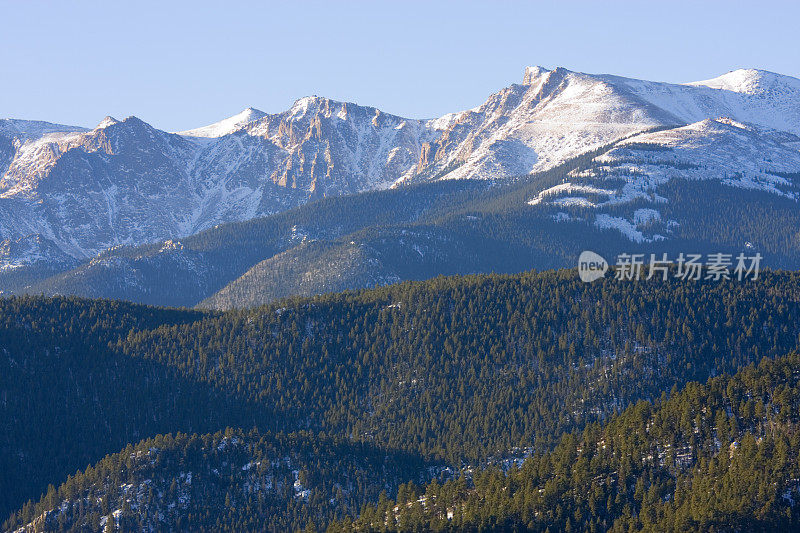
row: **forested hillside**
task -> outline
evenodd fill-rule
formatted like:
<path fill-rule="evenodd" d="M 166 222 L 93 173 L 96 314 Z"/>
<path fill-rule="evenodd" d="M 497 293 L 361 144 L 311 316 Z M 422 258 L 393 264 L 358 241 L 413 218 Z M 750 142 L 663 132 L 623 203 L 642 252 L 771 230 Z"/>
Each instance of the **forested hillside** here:
<path fill-rule="evenodd" d="M 414 456 L 380 450 L 372 446 L 307 434 L 275 435 L 229 429 L 224 432 L 201 435 L 194 434 L 160 435 L 133 445 L 72 476 L 57 489 L 51 487 L 39 503 L 27 505 L 5 523 L 4 530 L 27 525 L 31 531 L 289 531 L 302 526 L 321 527 L 333 519 L 356 513 L 366 501 L 377 501 L 381 492 L 395 493 L 399 484 L 408 480 L 424 481 L 430 477 L 428 466 Z"/>
<path fill-rule="evenodd" d="M 0 448 L 0 508 L 5 515 L 28 498 L 36 498 L 51 482 L 57 484 L 68 475 L 131 443 L 156 434 L 174 431 L 216 431 L 230 425 L 249 427 L 268 418 L 268 407 L 246 403 L 229 393 L 187 378 L 157 362 L 128 357 L 108 348 L 133 330 L 193 321 L 203 316 L 198 312 L 156 309 L 116 302 L 72 299 L 15 298 L 0 300 Z"/>
<path fill-rule="evenodd" d="M 285 419 L 302 419 L 306 426 L 341 432 L 452 461 L 479 458 L 529 444 L 547 446 L 564 432 L 599 419 L 642 398 L 655 398 L 673 386 L 732 370 L 766 356 L 777 356 L 797 346 L 800 329 L 800 278 L 793 274 L 765 274 L 758 282 L 684 283 L 678 281 L 629 283 L 610 280 L 587 285 L 577 280 L 574 271 L 438 279 L 422 283 L 408 283 L 374 290 L 285 302 L 253 312 L 228 313 L 193 323 L 137 332 L 120 342 L 117 349 L 131 357 L 143 356 L 225 390 L 234 390 L 250 401 L 279 406 Z"/>
<path fill-rule="evenodd" d="M 410 483 L 400 488 L 396 501 L 384 499 L 363 511 L 359 519 L 339 521 L 328 531 L 504 531 L 788 531 L 800 528 L 800 508 L 795 504 L 800 495 L 800 357 L 796 353 L 774 360 L 765 359 L 757 366 L 750 366 L 733 376 L 714 377 L 707 384 L 691 383 L 681 392 L 653 403 L 639 402 L 604 425 L 592 424 L 582 431 L 564 436 L 552 452 L 538 453 L 507 473 L 497 468 L 465 473 L 443 484 L 436 481 L 422 488 Z"/>
<path fill-rule="evenodd" d="M 165 432 L 208 433 L 229 427 L 284 432 L 317 431 L 455 466 L 513 455 L 515 448 L 549 449 L 563 434 L 597 422 L 642 399 L 656 399 L 676 386 L 735 370 L 764 357 L 776 357 L 797 347 L 800 330 L 800 275 L 764 272 L 757 281 L 688 283 L 676 281 L 622 282 L 609 279 L 589 284 L 579 282 L 574 270 L 504 276 L 493 275 L 444 278 L 306 299 L 293 299 L 253 310 L 218 313 L 158 309 L 107 301 L 33 297 L 1 299 L 0 378 L 3 512 L 10 512 L 72 473 L 131 443 Z"/>

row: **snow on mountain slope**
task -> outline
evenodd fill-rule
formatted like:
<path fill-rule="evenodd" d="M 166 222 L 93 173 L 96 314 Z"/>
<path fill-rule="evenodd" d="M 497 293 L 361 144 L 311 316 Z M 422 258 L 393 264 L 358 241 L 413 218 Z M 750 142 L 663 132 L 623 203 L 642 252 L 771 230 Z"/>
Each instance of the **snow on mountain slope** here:
<path fill-rule="evenodd" d="M 633 133 L 659 125 L 679 123 L 671 115 L 596 77 L 559 68 L 551 71 L 538 67 L 528 67 L 522 85 L 513 85 L 493 95 L 482 105 L 477 108 L 430 122 L 433 127 L 443 127 L 443 134 L 424 151 L 421 166 L 429 168 L 428 175 L 450 168 L 447 178 L 503 178 L 546 169 L 570 157 Z"/>
<path fill-rule="evenodd" d="M 246 220 L 291 208 L 316 197 L 345 194 L 390 186 L 396 177 L 416 167 L 422 143 L 432 136 L 423 123 L 385 114 L 376 109 L 314 97 L 298 100 L 289 111 L 275 115 L 244 114 L 255 119 L 235 128 L 243 119 L 242 114 L 222 123 L 236 131 L 222 135 L 221 126 L 203 133 L 221 137 L 171 134 L 155 129 L 133 116 L 120 122 L 107 116 L 94 130 L 46 134 L 10 145 L 8 167 L 0 179 L 0 240 L 9 243 L 36 234 L 59 248 L 66 258 L 86 259 L 111 246 L 143 243 L 192 234 L 224 222 Z M 24 265 L 25 257 L 0 258 L 0 268 Z M 33 261 L 44 254 L 31 252 L 27 257 Z M 22 248 L 8 245 L 9 251 Z"/>
<path fill-rule="evenodd" d="M 767 192 L 795 200 L 800 199 L 800 152 L 785 145 L 786 134 L 727 119 L 707 119 L 684 127 L 637 135 L 623 141 L 594 161 L 589 169 L 569 175 L 570 182 L 552 187 L 540 193 L 527 202 L 532 206 L 580 207 L 587 211 L 597 227 L 617 229 L 636 243 L 667 238 L 672 221 L 663 220 L 659 209 L 667 200 L 659 194 L 659 187 L 674 179 L 699 180 L 716 180 L 730 186 Z M 569 213 L 564 212 L 557 215 L 560 220 L 573 219 Z M 620 210 L 627 211 L 627 216 L 620 216 Z M 664 223 L 654 227 L 653 222 Z"/>
<path fill-rule="evenodd" d="M 687 85 L 701 86 L 751 95 L 787 94 L 796 96 L 800 89 L 800 80 L 792 77 L 758 69 L 738 69 L 712 79 L 688 83 Z"/>
<path fill-rule="evenodd" d="M 77 132 L 85 132 L 85 128 L 70 126 L 39 121 L 33 121 L 10 119 L 0 119 L 0 178 L 5 173 L 19 148 L 27 142 L 36 140 L 46 136 L 56 137 Z"/>
<path fill-rule="evenodd" d="M 784 146 L 780 137 L 776 138 L 774 132 L 727 119 L 711 120 L 707 119 L 684 127 L 639 135 L 623 141 L 610 151 L 595 160 L 598 166 L 582 173 L 580 177 L 611 179 L 627 176 L 645 176 L 645 180 L 628 177 L 627 182 L 648 185 L 675 178 L 702 180 L 707 179 L 718 179 L 728 184 L 750 189 L 758 189 L 797 199 L 797 184 L 779 175 L 800 172 L 800 152 Z"/>
<path fill-rule="evenodd" d="M 93 131 L 62 134 L 49 134 L 21 145 L 8 169 L 0 181 L 0 234 L 4 240 L 13 240 L 30 235 L 40 235 L 55 244 L 65 256 L 76 258 L 88 257 L 110 246 L 145 242 L 169 233 L 176 213 L 180 213 L 180 204 L 196 190 L 180 161 L 191 157 L 194 146 L 181 137 L 156 130 L 135 117 L 131 117 L 121 122 L 106 120 Z"/>
<path fill-rule="evenodd" d="M 177 133 L 185 136 L 214 138 L 224 136 L 240 129 L 249 123 L 264 117 L 266 113 L 250 107 L 237 114 L 213 124 L 198 128 Z"/>
<path fill-rule="evenodd" d="M 736 71 L 712 80 L 683 85 L 639 80 L 608 75 L 596 75 L 573 72 L 562 68 L 548 70 L 541 67 L 527 67 L 522 85 L 513 85 L 493 95 L 482 105 L 473 110 L 447 115 L 428 124 L 443 129 L 441 137 L 424 150 L 421 164 L 428 167 L 427 176 L 446 169 L 448 178 L 505 177 L 546 169 L 568 158 L 631 134 L 657 126 L 681 125 L 722 117 L 800 135 L 800 80 L 764 71 L 752 70 Z"/>
<path fill-rule="evenodd" d="M 0 268 L 25 264 L 25 257 L 13 257 L 13 250 L 26 250 L 31 261 L 61 252 L 65 259 L 86 259 L 111 246 L 179 238 L 225 222 L 245 220 L 282 211 L 315 198 L 347 194 L 443 178 L 504 178 L 545 170 L 579 154 L 655 128 L 673 128 L 637 142 L 664 143 L 685 168 L 692 164 L 707 165 L 709 176 L 733 185 L 755 187 L 786 195 L 795 194 L 791 187 L 758 170 L 763 148 L 791 167 L 800 143 L 800 80 L 759 70 L 736 71 L 711 80 L 680 85 L 574 72 L 561 68 L 528 67 L 522 81 L 494 94 L 478 107 L 431 120 L 414 120 L 388 114 L 374 108 L 314 96 L 299 99 L 283 113 L 266 114 L 251 108 L 215 124 L 175 134 L 160 131 L 133 117 L 121 121 L 108 117 L 92 130 L 30 121 L 0 120 L 0 242 L 5 242 L 8 257 L 0 258 Z M 619 193 L 624 195 L 645 189 L 647 180 L 659 182 L 673 174 L 648 160 L 649 151 L 638 150 L 630 156 L 640 158 L 639 185 Z M 33 251 L 33 243 L 47 241 L 46 250 Z M 592 201 L 577 195 L 571 202 Z M 724 117 L 730 122 L 703 122 Z M 744 168 L 746 177 L 733 176 Z"/>
<path fill-rule="evenodd" d="M 306 187 L 316 194 L 340 194 L 389 187 L 397 178 L 414 172 L 424 143 L 436 137 L 438 132 L 430 130 L 423 121 L 409 119 L 385 113 L 377 109 L 318 97 L 308 97 L 298 100 L 286 113 L 271 115 L 249 125 L 246 129 L 249 135 L 266 137 L 291 156 L 279 162 L 269 178 L 286 187 Z"/>
<path fill-rule="evenodd" d="M 760 70 L 749 69 L 733 71 L 717 78 L 682 85 L 638 80 L 607 75 L 597 76 L 623 90 L 627 89 L 636 96 L 670 113 L 683 123 L 693 123 L 709 118 L 729 117 L 735 120 L 800 135 L 800 80 L 791 77 Z"/>
<path fill-rule="evenodd" d="M 36 121 L 12 119 L 0 119 L 0 135 L 18 139 L 22 141 L 38 138 L 50 133 L 67 132 L 80 132 L 87 131 L 86 128 L 57 124 L 41 121 Z"/>

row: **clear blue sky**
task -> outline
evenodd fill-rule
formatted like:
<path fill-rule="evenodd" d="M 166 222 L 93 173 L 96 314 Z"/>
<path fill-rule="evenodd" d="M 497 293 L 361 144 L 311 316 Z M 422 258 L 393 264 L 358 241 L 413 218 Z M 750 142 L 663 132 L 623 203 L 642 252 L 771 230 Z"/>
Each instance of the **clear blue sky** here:
<path fill-rule="evenodd" d="M 250 106 L 269 112 L 284 111 L 297 97 L 313 94 L 375 106 L 392 113 L 418 118 L 431 117 L 479 105 L 493 91 L 521 80 L 525 65 L 562 66 L 574 70 L 679 82 L 709 78 L 739 67 L 761 68 L 800 77 L 800 2 L 665 1 L 527 2 L 256 2 L 42 1 L 0 0 L 0 116 L 93 126 L 107 114 L 121 118 L 133 114 L 162 129 L 174 131 L 214 122 Z"/>

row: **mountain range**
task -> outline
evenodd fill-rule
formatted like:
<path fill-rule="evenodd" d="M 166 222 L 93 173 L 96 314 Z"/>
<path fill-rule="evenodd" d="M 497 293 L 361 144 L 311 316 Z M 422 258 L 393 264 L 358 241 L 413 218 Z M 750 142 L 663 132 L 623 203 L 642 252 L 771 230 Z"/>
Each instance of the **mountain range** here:
<path fill-rule="evenodd" d="M 800 266 L 800 223 L 797 216 L 800 180 L 800 79 L 759 70 L 739 70 L 708 80 L 679 85 L 529 66 L 521 82 L 502 89 L 476 108 L 426 120 L 404 118 L 373 108 L 314 96 L 298 99 L 289 110 L 272 115 L 251 108 L 215 124 L 177 133 L 162 132 L 134 116 L 120 121 L 108 116 L 93 129 L 10 119 L 0 123 L 0 288 L 5 293 L 79 294 L 167 305 L 243 307 L 282 297 L 362 287 L 447 274 L 571 266 L 582 248 L 593 245 L 606 255 L 621 250 L 689 247 L 704 251 L 760 251 L 774 268 Z"/>

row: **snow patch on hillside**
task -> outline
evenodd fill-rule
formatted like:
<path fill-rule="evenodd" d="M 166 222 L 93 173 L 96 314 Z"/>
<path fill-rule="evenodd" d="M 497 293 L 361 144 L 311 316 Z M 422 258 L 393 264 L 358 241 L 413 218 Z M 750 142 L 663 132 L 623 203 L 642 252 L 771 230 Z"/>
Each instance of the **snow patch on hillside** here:
<path fill-rule="evenodd" d="M 665 239 L 660 235 L 655 235 L 648 238 L 637 228 L 637 225 L 624 218 L 605 214 L 596 214 L 594 225 L 600 229 L 612 229 L 617 230 L 632 241 L 637 243 L 652 242 Z"/>

